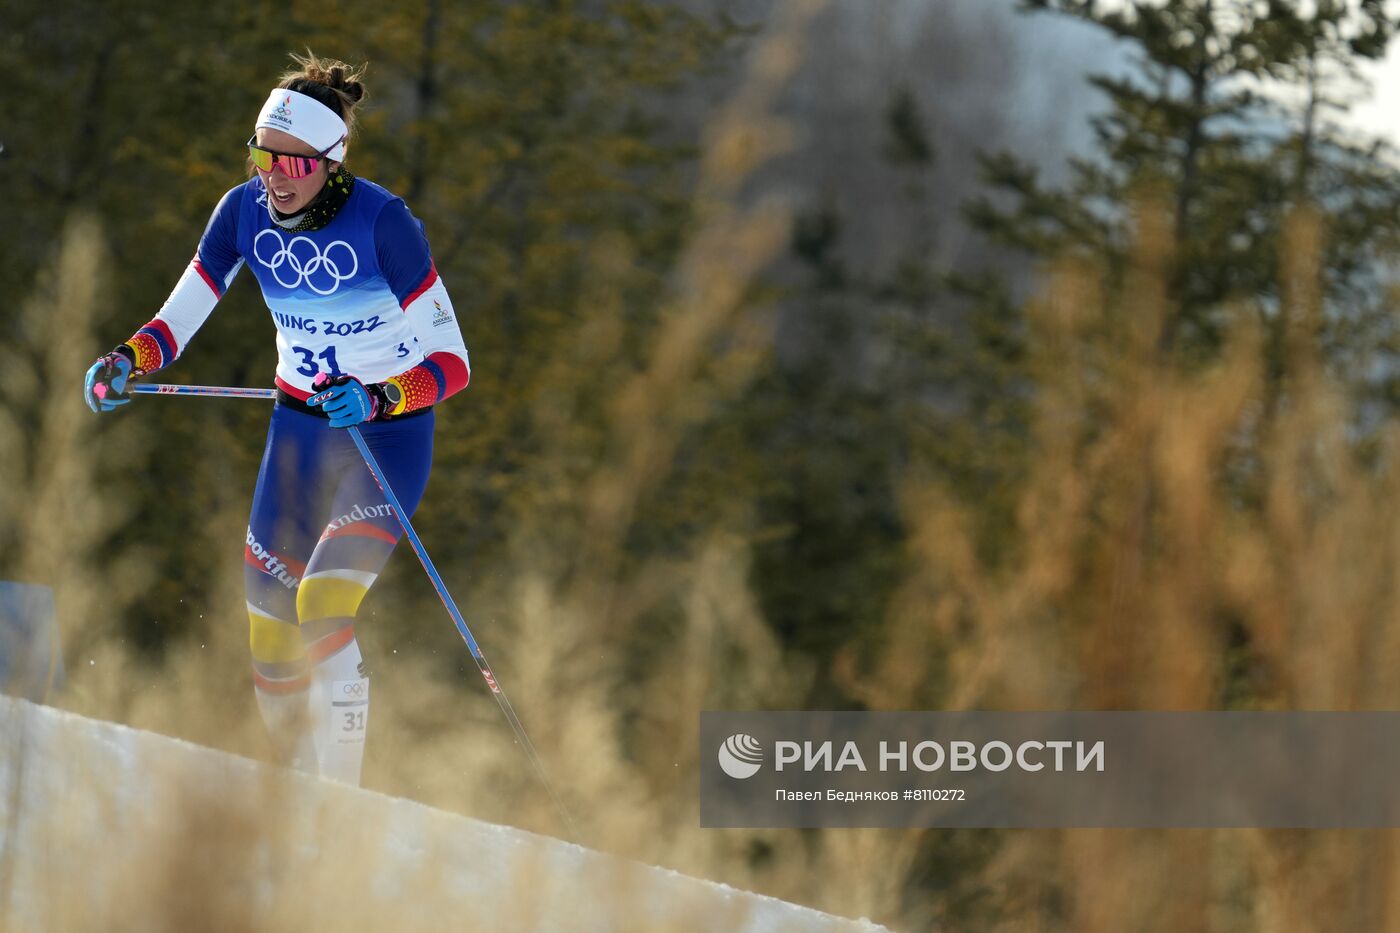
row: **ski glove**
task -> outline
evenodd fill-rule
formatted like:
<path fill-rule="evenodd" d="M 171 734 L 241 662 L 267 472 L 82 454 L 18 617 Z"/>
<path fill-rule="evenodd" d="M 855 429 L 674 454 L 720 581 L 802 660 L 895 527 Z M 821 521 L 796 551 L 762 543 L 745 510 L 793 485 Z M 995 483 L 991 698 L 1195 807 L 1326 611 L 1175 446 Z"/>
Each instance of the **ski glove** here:
<path fill-rule="evenodd" d="M 318 392 L 307 400 L 308 405 L 319 406 L 330 419 L 330 427 L 344 428 L 367 421 L 383 420 L 392 406 L 381 383 L 372 383 L 367 386 L 349 375 L 331 376 L 322 372 L 313 382 L 312 388 Z"/>
<path fill-rule="evenodd" d="M 106 412 L 129 403 L 130 399 L 123 394 L 133 369 L 132 361 L 123 353 L 114 351 L 96 360 L 85 374 L 84 397 L 89 407 L 96 413 Z"/>

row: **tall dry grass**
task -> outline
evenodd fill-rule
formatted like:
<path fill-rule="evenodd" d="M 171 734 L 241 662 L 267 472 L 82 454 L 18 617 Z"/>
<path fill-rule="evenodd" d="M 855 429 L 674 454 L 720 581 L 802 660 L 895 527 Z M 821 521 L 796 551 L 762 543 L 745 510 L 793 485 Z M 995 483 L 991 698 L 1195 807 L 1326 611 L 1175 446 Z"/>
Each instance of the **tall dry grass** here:
<path fill-rule="evenodd" d="M 1065 260 L 1030 309 L 1036 383 L 1029 477 L 1020 496 L 1011 554 L 993 565 L 977 557 L 970 504 L 956 502 L 929 476 L 912 475 L 904 488 L 912 569 L 887 619 L 884 649 L 847 672 L 848 686 L 874 708 L 918 708 L 941 701 L 957 709 L 1395 710 L 1400 690 L 1391 672 L 1400 660 L 1400 593 L 1396 588 L 1400 431 L 1387 424 L 1373 446 L 1359 443 L 1347 375 L 1329 372 L 1319 349 L 1323 330 L 1320 263 L 1326 230 L 1316 214 L 1301 207 L 1286 226 L 1281 304 L 1272 314 L 1241 305 L 1221 356 L 1206 366 L 1186 368 L 1164 351 L 1160 335 L 1172 308 L 1167 289 L 1172 252 L 1169 212 L 1147 199 L 1138 213 L 1137 251 L 1121 291 L 1105 290 L 1102 270 L 1092 262 Z M 1395 835 L 1390 832 L 1068 830 L 1006 834 L 982 878 L 995 900 L 975 929 L 1269 930 L 1338 929 L 1400 928 L 1394 900 Z M 916 907 L 920 920 L 948 919 L 939 904 Z M 1269 341 L 1282 348 L 1275 378 L 1266 363 Z"/>

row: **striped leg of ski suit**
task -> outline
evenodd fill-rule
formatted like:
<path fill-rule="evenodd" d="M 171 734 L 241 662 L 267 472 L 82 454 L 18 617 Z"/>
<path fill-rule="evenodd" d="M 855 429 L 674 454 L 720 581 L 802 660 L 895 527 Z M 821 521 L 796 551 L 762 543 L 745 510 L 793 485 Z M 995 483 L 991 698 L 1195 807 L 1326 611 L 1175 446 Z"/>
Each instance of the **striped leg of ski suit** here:
<path fill-rule="evenodd" d="M 402 529 L 346 431 L 330 427 L 325 418 L 293 407 L 295 400 L 286 400 L 275 407 L 251 511 L 245 549 L 245 580 L 255 689 L 260 709 L 281 758 L 295 766 L 350 783 L 358 783 L 368 718 L 369 687 L 353 626 L 360 605 L 394 547 Z M 412 513 L 421 498 L 430 470 L 434 415 L 430 410 L 393 421 L 361 424 L 360 429 L 403 507 Z"/>

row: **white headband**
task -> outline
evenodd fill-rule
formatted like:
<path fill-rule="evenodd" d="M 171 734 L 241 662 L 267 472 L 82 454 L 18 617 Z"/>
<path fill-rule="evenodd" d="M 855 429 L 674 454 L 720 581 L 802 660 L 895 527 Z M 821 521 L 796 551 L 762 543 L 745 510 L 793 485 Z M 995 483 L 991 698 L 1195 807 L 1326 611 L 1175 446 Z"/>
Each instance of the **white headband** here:
<path fill-rule="evenodd" d="M 333 146 L 325 155 L 332 161 L 343 161 L 345 153 L 345 139 L 348 131 L 344 120 L 328 107 L 312 97 L 293 90 L 278 88 L 271 92 L 259 115 L 255 128 L 272 128 L 288 133 L 311 146 L 319 153 Z"/>

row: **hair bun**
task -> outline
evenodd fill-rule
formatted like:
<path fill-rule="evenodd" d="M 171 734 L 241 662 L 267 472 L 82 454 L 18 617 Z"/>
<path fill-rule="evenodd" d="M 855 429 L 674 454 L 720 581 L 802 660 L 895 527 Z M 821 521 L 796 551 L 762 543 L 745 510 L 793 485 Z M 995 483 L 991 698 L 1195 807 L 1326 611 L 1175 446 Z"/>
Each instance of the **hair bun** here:
<path fill-rule="evenodd" d="M 344 119 L 350 132 L 354 131 L 354 107 L 367 97 L 367 90 L 361 80 L 367 68 L 365 64 L 356 65 L 330 58 L 320 58 L 308 48 L 304 56 L 292 52 L 291 57 L 299 68 L 284 73 L 279 86 L 309 94 L 330 108 Z"/>

